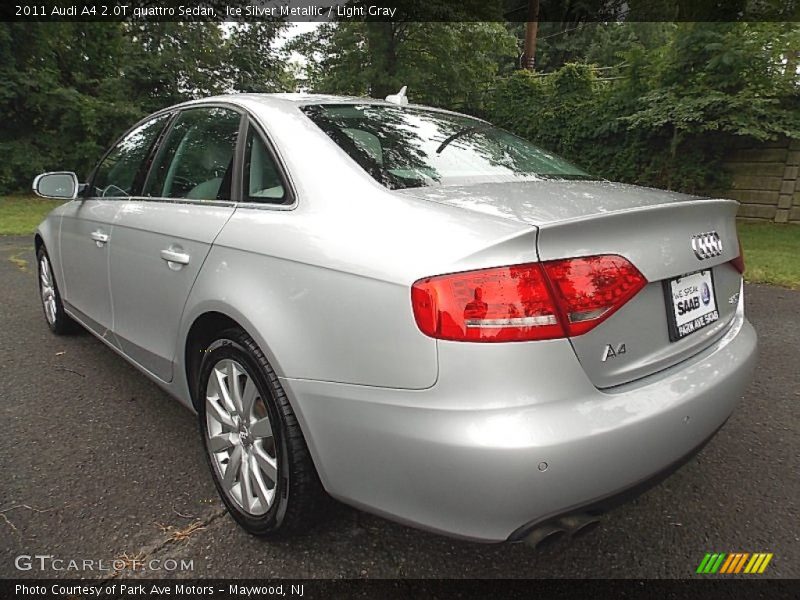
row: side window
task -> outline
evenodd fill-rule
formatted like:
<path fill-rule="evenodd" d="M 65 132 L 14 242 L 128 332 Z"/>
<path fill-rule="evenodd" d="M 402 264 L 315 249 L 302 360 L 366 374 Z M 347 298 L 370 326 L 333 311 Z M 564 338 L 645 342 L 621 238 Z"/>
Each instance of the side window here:
<path fill-rule="evenodd" d="M 234 153 L 241 116 L 235 111 L 222 108 L 195 108 L 183 111 L 174 123 L 155 160 L 143 195 L 157 197 L 202 200 L 229 200 L 231 196 L 231 183 Z"/>
<path fill-rule="evenodd" d="M 127 197 L 136 194 L 137 175 L 140 171 L 143 162 L 148 155 L 153 144 L 171 115 L 164 114 L 147 121 L 127 134 L 110 152 L 103 160 L 96 170 L 93 181 L 93 195 L 99 197 Z"/>
<path fill-rule="evenodd" d="M 245 181 L 244 192 L 245 200 L 253 202 L 260 202 L 280 204 L 286 200 L 285 188 L 278 169 L 261 137 L 254 128 L 250 126 L 247 138 L 245 154 Z"/>

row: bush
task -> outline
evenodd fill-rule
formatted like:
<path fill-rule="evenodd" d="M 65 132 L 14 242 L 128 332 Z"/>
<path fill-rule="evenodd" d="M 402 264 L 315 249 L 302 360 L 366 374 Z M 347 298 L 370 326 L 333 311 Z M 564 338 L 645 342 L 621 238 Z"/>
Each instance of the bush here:
<path fill-rule="evenodd" d="M 724 144 L 715 142 L 714 135 L 684 137 L 674 152 L 668 131 L 627 122 L 635 106 L 621 98 L 613 82 L 599 81 L 588 65 L 569 64 L 553 74 L 545 77 L 520 70 L 499 83 L 488 109 L 488 118 L 501 126 L 565 157 L 598 176 L 612 180 L 691 192 L 719 187 L 725 183 L 720 167 Z"/>
<path fill-rule="evenodd" d="M 793 48 L 798 43 L 796 30 L 786 27 L 786 39 L 775 38 L 784 28 L 783 24 L 712 23 L 680 23 L 671 42 L 654 52 L 635 47 L 623 54 L 624 66 L 613 76 L 597 77 L 595 68 L 585 64 L 567 64 L 555 72 L 542 75 L 521 70 L 498 82 L 485 112 L 488 119 L 569 159 L 595 174 L 608 179 L 693 193 L 727 187 L 728 177 L 721 167 L 724 154 L 736 137 L 766 142 L 783 136 L 800 138 L 800 97 L 796 73 L 785 67 L 785 47 Z"/>

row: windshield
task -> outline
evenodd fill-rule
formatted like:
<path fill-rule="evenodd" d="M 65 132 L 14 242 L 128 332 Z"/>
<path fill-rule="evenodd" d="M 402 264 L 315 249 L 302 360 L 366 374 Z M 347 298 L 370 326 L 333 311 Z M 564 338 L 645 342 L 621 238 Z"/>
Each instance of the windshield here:
<path fill-rule="evenodd" d="M 365 104 L 344 105 L 306 105 L 302 111 L 363 168 L 381 183 L 392 189 L 426 186 L 550 179 L 596 179 L 574 165 L 516 136 L 480 120 L 424 109 Z"/>

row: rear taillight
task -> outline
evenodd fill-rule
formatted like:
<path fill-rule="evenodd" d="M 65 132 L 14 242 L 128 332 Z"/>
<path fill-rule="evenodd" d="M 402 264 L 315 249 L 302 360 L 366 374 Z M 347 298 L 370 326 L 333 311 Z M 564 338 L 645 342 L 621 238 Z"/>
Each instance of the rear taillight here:
<path fill-rule="evenodd" d="M 555 261 L 544 263 L 544 268 L 551 282 L 557 305 L 560 309 L 566 331 L 568 336 L 576 336 L 587 332 L 606 319 L 639 292 L 647 282 L 643 275 L 626 259 L 615 255 L 604 255 Z"/>
<path fill-rule="evenodd" d="M 603 255 L 480 270 L 426 278 L 418 281 L 412 287 L 412 305 L 416 321 L 421 331 L 434 338 L 459 341 L 499 342 L 540 340 L 580 335 L 588 331 L 607 318 L 631 298 L 646 284 L 646 280 L 636 268 L 621 256 Z"/>
<path fill-rule="evenodd" d="M 731 264 L 740 274 L 744 274 L 745 270 L 745 261 L 740 239 L 738 242 L 739 249 L 739 253 L 737 257 L 731 261 L 730 260 Z"/>
<path fill-rule="evenodd" d="M 427 278 L 416 282 L 412 287 L 412 302 L 416 321 L 422 332 L 434 338 L 463 341 L 518 341 L 562 337 L 564 333 L 540 264 L 523 265 L 488 269 Z"/>

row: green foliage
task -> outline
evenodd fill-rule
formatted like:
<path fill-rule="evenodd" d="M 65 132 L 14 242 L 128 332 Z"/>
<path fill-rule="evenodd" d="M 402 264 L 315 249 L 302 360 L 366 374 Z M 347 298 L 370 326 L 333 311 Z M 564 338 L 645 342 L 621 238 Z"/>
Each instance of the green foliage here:
<path fill-rule="evenodd" d="M 238 24 L 234 25 L 225 46 L 227 57 L 226 64 L 231 74 L 230 87 L 240 92 L 268 93 L 294 91 L 296 82 L 292 73 L 285 69 L 285 65 L 288 57 L 286 52 L 276 50 L 276 43 L 279 36 L 286 28 L 285 24 L 272 22 L 257 22 L 248 25 Z"/>
<path fill-rule="evenodd" d="M 790 69 L 785 60 L 800 46 L 796 24 L 772 23 L 683 23 L 658 30 L 666 36 L 663 46 L 648 49 L 636 30 L 647 24 L 612 24 L 602 38 L 617 50 L 600 52 L 602 44 L 587 44 L 587 56 L 605 56 L 605 62 L 624 61 L 624 65 L 611 71 L 584 64 L 568 63 L 550 74 L 517 72 L 498 83 L 488 113 L 489 119 L 573 160 L 601 176 L 611 179 L 694 192 L 725 186 L 725 176 L 720 163 L 733 137 L 743 136 L 760 140 L 773 140 L 781 136 L 800 137 L 800 101 L 796 63 Z"/>
<path fill-rule="evenodd" d="M 143 115 L 181 101 L 229 91 L 290 91 L 296 86 L 292 74 L 286 70 L 287 52 L 275 49 L 275 41 L 288 24 L 276 22 L 262 22 L 246 26 L 199 22 L 99 23 L 0 23 L 0 110 L 4 123 L 0 136 L 0 192 L 28 189 L 35 174 L 48 170 L 72 170 L 85 177 L 111 142 Z"/>
<path fill-rule="evenodd" d="M 68 169 L 86 175 L 106 147 L 139 117 L 183 100 L 232 91 L 270 92 L 295 90 L 382 97 L 407 84 L 412 101 L 476 113 L 571 159 L 606 178 L 689 191 L 701 191 L 724 186 L 721 158 L 734 137 L 770 140 L 783 136 L 800 137 L 800 28 L 796 22 L 734 23 L 582 22 L 584 12 L 608 5 L 607 0 L 586 0 L 566 12 L 543 0 L 535 73 L 517 71 L 523 24 L 490 22 L 330 22 L 280 48 L 276 42 L 289 25 L 285 23 L 221 24 L 200 22 L 55 23 L 0 24 L 0 110 L 5 124 L 0 132 L 0 191 L 27 189 L 38 171 Z M 288 59 L 293 50 L 306 57 L 305 78 L 298 80 Z M 630 0 L 627 4 L 639 18 L 655 4 Z M 418 1 L 429 10 L 448 10 L 448 3 Z M 503 3 L 493 2 L 485 10 L 498 10 Z M 480 2 L 462 2 L 461 11 Z"/>
<path fill-rule="evenodd" d="M 384 97 L 407 85 L 413 101 L 438 106 L 469 106 L 490 88 L 502 64 L 511 62 L 516 54 L 516 44 L 514 38 L 501 23 L 439 23 L 422 23 L 343 22 L 323 25 L 317 31 L 299 37 L 291 47 L 304 55 L 308 61 L 306 87 L 312 92 L 346 94 L 360 96 Z"/>
<path fill-rule="evenodd" d="M 552 72 L 571 62 L 583 62 L 604 66 L 612 66 L 623 62 L 623 54 L 635 48 L 640 48 L 649 53 L 663 46 L 674 29 L 676 24 L 661 22 L 633 22 L 629 23 L 609 22 L 561 22 L 549 20 L 539 22 L 536 61 L 536 72 Z M 509 23 L 509 31 L 518 39 L 518 45 L 521 49 L 526 23 Z"/>

